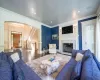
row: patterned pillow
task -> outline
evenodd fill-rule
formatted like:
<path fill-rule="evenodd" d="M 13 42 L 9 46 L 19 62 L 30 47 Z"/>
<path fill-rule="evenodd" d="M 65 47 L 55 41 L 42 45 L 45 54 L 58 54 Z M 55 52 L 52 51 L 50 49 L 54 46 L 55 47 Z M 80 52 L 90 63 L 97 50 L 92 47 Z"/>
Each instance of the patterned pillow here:
<path fill-rule="evenodd" d="M 12 75 L 12 71 L 10 67 L 9 63 L 3 60 L 0 60 L 0 80 L 13 80 Z"/>

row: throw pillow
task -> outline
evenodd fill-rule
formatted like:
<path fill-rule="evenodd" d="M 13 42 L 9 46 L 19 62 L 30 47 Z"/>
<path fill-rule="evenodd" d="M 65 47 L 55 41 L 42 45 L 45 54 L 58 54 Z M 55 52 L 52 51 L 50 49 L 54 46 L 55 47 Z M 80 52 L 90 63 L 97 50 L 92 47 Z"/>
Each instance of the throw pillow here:
<path fill-rule="evenodd" d="M 75 60 L 78 61 L 82 60 L 83 56 L 81 53 L 77 53 Z"/>
<path fill-rule="evenodd" d="M 13 54 L 12 53 L 11 57 L 13 61 L 14 62 L 18 62 L 16 61 L 20 60 L 18 53 L 17 52 Z"/>
<path fill-rule="evenodd" d="M 79 53 L 84 54 L 86 50 L 72 50 L 72 57 L 75 58 L 78 52 Z"/>
<path fill-rule="evenodd" d="M 100 80 L 100 71 L 96 63 L 93 58 L 94 57 L 87 57 L 89 58 L 85 60 L 82 67 L 81 79 L 79 80 Z"/>
<path fill-rule="evenodd" d="M 82 61 L 78 61 L 75 67 L 73 72 L 72 73 L 71 80 L 79 80 L 79 79 L 81 75 L 81 71 Z"/>
<path fill-rule="evenodd" d="M 8 60 L 12 69 L 13 73 L 13 79 L 16 80 L 26 80 L 24 78 L 24 74 L 22 70 L 18 64 L 16 64 L 22 60 L 19 58 L 19 54 L 16 52 L 14 53 L 10 56 L 8 56 Z"/>

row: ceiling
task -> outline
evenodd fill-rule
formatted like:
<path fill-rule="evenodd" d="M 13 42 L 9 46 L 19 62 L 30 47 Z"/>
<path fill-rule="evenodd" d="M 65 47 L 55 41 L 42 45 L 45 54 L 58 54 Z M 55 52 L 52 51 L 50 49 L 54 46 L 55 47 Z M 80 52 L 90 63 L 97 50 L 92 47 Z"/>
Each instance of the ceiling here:
<path fill-rule="evenodd" d="M 69 21 L 76 20 L 76 19 L 84 17 L 95 14 L 100 4 L 100 0 L 0 0 L 0 7 L 2 7 L 15 12 L 28 17 L 36 20 L 45 24 L 52 26 L 62 23 Z"/>

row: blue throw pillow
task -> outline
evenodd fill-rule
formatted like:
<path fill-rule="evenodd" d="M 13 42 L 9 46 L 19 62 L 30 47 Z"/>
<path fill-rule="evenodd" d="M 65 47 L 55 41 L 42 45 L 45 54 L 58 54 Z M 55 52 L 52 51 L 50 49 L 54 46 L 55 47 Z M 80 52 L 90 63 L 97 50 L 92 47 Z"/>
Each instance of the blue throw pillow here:
<path fill-rule="evenodd" d="M 75 58 L 77 53 L 81 53 L 84 54 L 86 50 L 72 50 L 72 57 Z"/>
<path fill-rule="evenodd" d="M 93 57 L 88 57 L 84 62 L 82 67 L 81 80 L 100 80 L 100 71 L 97 66 L 96 62 L 94 61 Z"/>
<path fill-rule="evenodd" d="M 89 49 L 85 51 L 82 61 L 82 66 L 84 62 L 85 61 L 90 57 L 93 58 L 92 53 Z"/>
<path fill-rule="evenodd" d="M 25 80 L 24 74 L 20 67 L 17 63 L 18 62 L 14 63 L 13 68 L 13 76 L 14 80 Z M 20 61 L 20 60 L 19 59 L 19 61 Z"/>
<path fill-rule="evenodd" d="M 78 61 L 75 67 L 73 72 L 72 73 L 71 80 L 79 80 L 81 75 L 81 71 L 82 61 Z"/>
<path fill-rule="evenodd" d="M 9 63 L 3 60 L 0 60 L 0 80 L 13 80 L 12 75 L 12 71 L 10 67 Z"/>

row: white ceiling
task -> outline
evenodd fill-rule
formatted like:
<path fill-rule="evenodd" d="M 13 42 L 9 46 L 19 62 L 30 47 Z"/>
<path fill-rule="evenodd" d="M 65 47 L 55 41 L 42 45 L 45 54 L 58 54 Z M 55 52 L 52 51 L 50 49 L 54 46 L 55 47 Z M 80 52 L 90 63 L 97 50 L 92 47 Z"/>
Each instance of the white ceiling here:
<path fill-rule="evenodd" d="M 65 22 L 73 20 L 84 17 L 95 14 L 99 5 L 100 5 L 100 0 L 0 0 L 0 6 L 7 9 L 23 15 L 36 20 L 51 26 L 59 24 Z M 77 12 L 80 11 L 79 13 Z"/>

